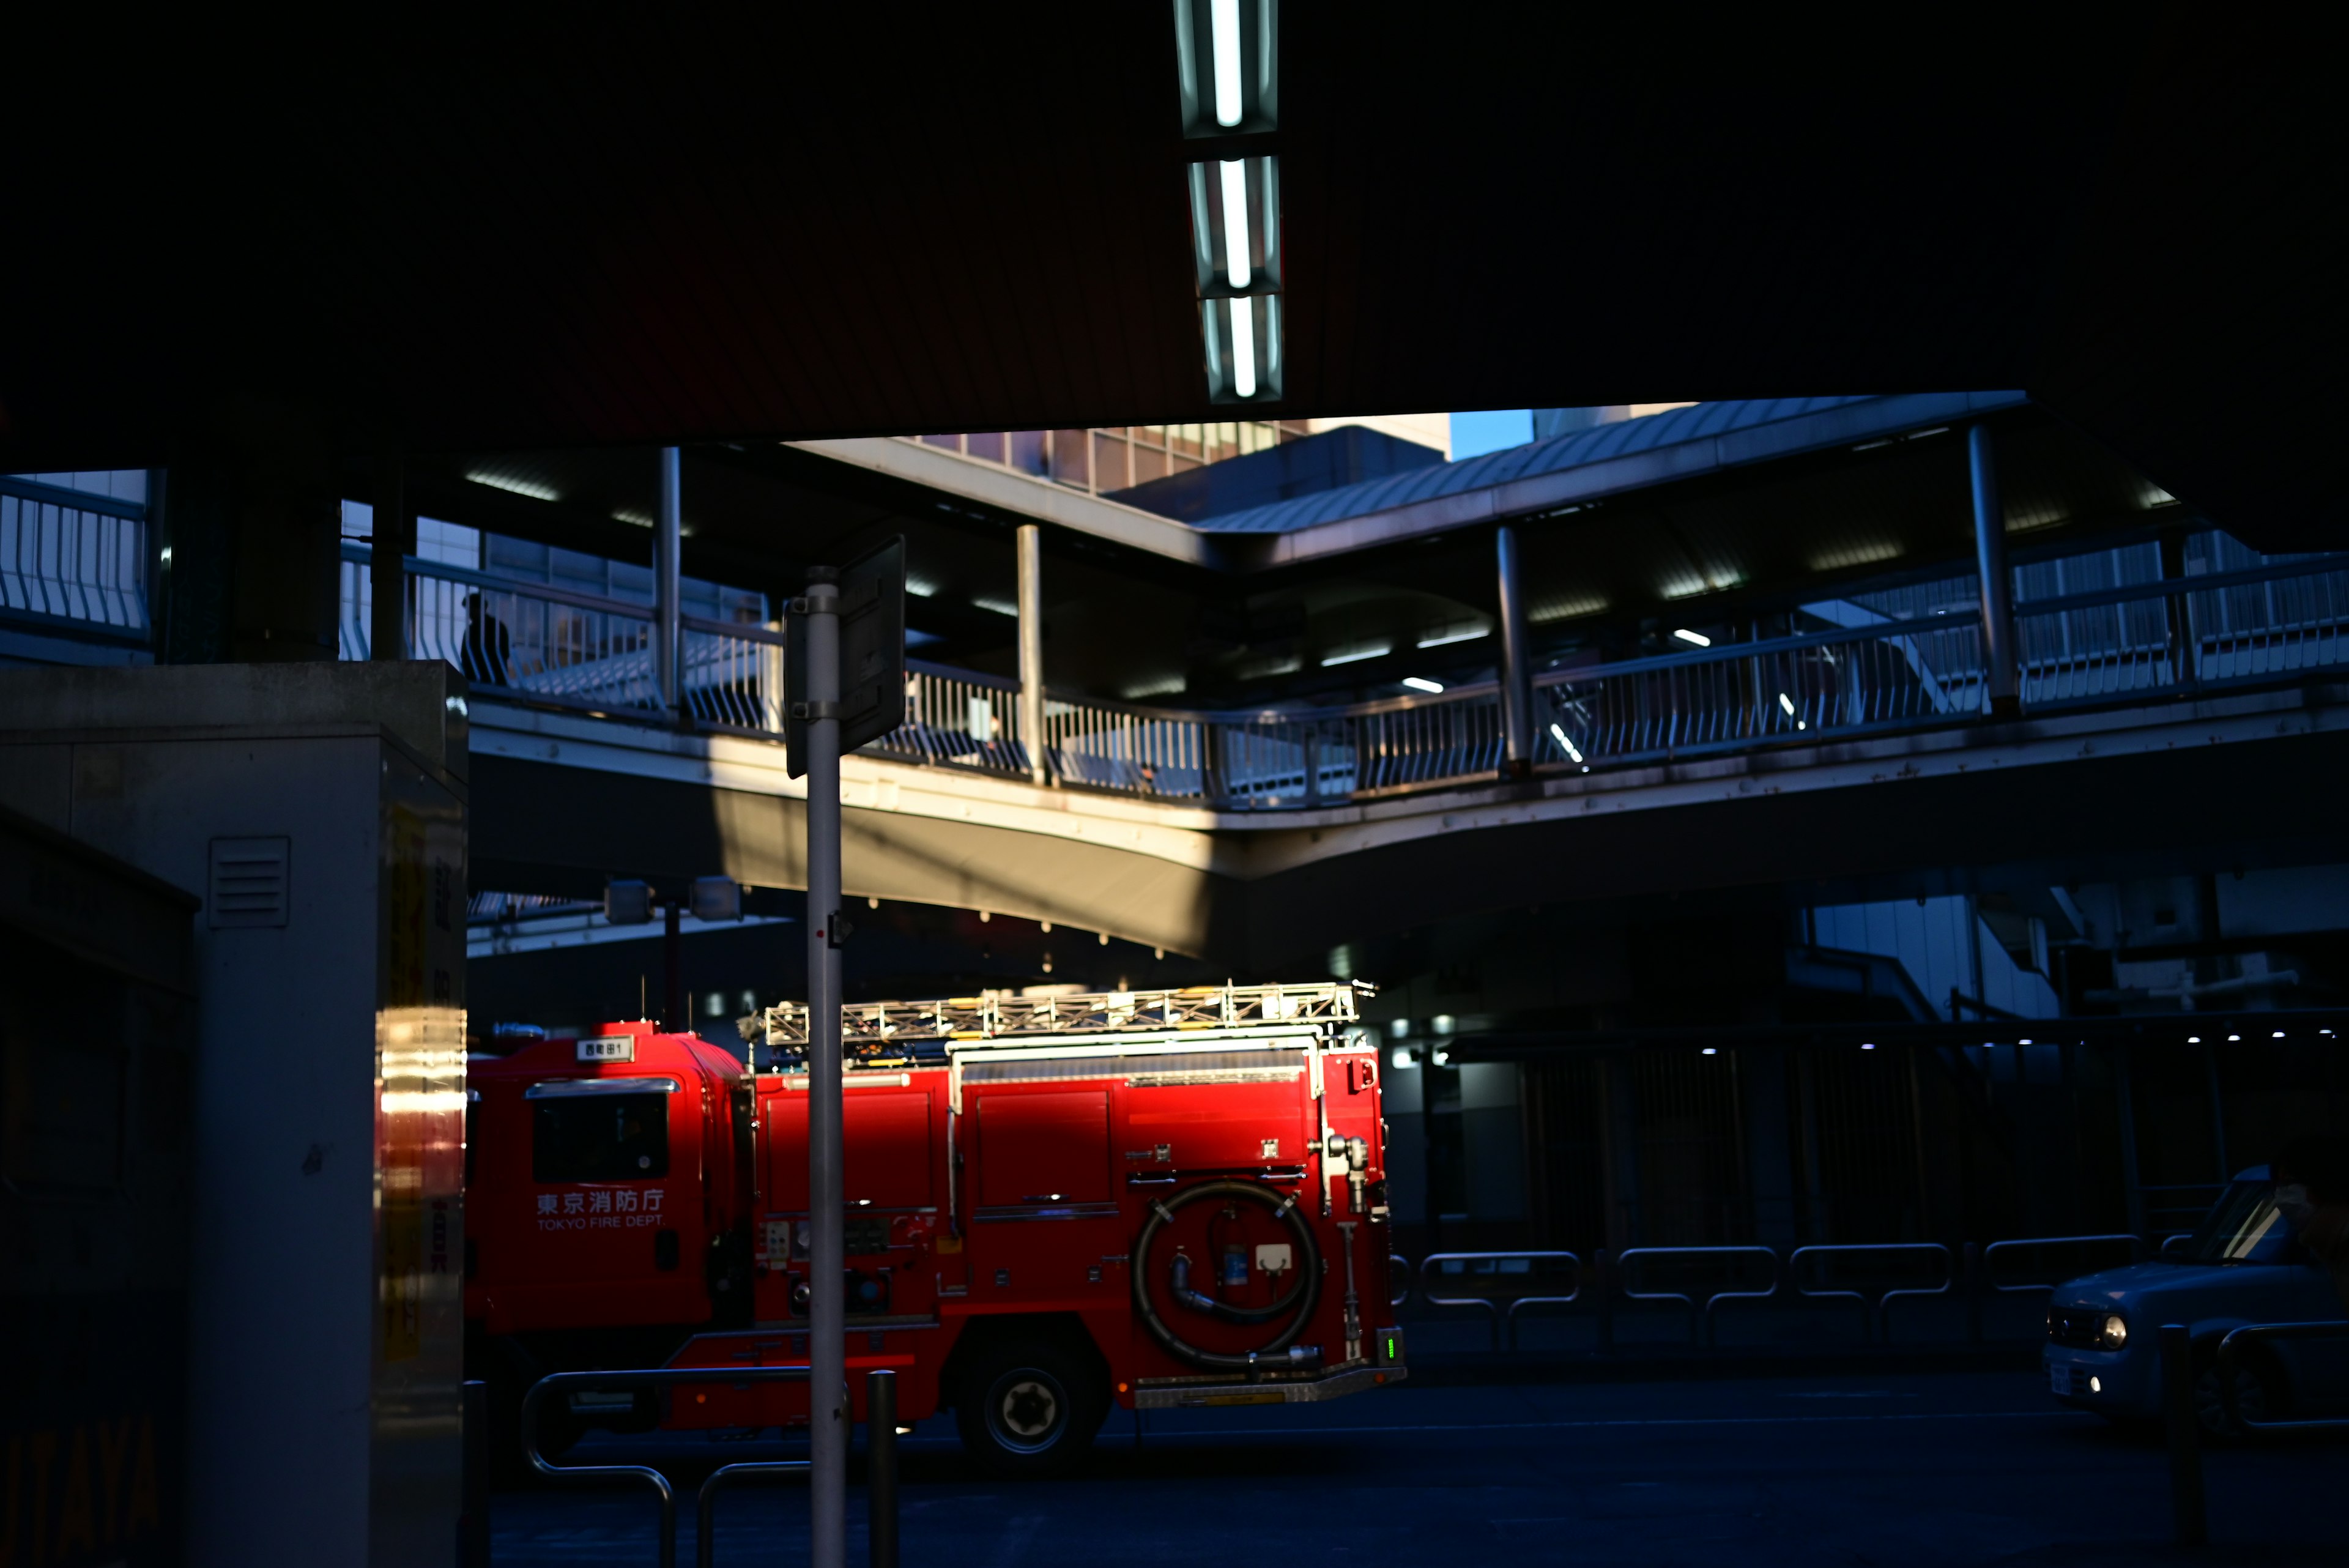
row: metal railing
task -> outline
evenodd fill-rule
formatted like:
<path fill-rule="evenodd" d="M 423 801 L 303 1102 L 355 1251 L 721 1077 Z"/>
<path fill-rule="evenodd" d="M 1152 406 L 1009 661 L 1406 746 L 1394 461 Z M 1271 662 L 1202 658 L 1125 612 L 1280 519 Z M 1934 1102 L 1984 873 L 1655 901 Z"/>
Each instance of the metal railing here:
<path fill-rule="evenodd" d="M 1948 1295 L 1956 1282 L 1957 1272 L 1951 1249 L 1939 1243 L 1889 1243 L 1874 1244 L 1816 1245 L 1796 1248 L 1788 1258 L 1788 1271 L 1798 1295 L 1812 1299 L 1848 1299 L 1861 1305 L 1865 1334 L 1871 1342 L 1890 1343 L 1889 1308 L 1895 1299 Z M 1897 1283 L 1907 1275 L 1897 1267 L 1903 1260 L 1940 1264 L 1940 1283 L 1930 1286 Z M 1805 1282 L 1805 1260 L 1810 1260 L 1818 1270 L 1816 1284 Z M 1894 1265 L 1889 1272 L 1878 1272 L 1873 1265 Z"/>
<path fill-rule="evenodd" d="M 534 1472 L 559 1484 L 584 1486 L 616 1481 L 641 1483 L 652 1489 L 659 1501 L 660 1519 L 657 1550 L 660 1568 L 676 1568 L 676 1501 L 670 1483 L 661 1472 L 645 1465 L 555 1465 L 538 1448 L 539 1407 L 549 1393 L 623 1387 L 666 1388 L 686 1384 L 805 1383 L 810 1376 L 806 1366 L 728 1366 L 605 1370 L 550 1374 L 538 1379 L 525 1394 L 520 1418 L 523 1455 Z M 709 1526 L 716 1495 L 740 1480 L 805 1474 L 807 1461 L 761 1461 L 722 1466 L 705 1480 L 698 1500 L 701 1533 L 697 1554 L 699 1568 L 709 1568 L 711 1558 Z"/>
<path fill-rule="evenodd" d="M 905 723 L 867 748 L 875 755 L 1026 779 L 1034 746 L 1052 777 L 1086 788 L 1229 810 L 1307 808 L 1493 778 L 1504 761 L 1498 688 L 1491 681 L 1345 706 L 1218 714 L 1048 692 L 1040 736 L 1022 733 L 1016 680 L 909 661 Z M 1837 601 L 1816 616 L 1853 624 L 1644 658 L 1541 671 L 1533 678 L 1537 769 L 1565 773 L 1969 722 L 1984 710 L 1979 622 L 1959 612 L 1889 618 L 1855 602 Z M 2276 681 L 2349 666 L 2349 557 L 2335 555 L 2023 601 L 2015 606 L 2023 702 L 2034 711 Z M 636 718 L 663 716 L 654 670 L 652 607 L 409 558 L 408 610 L 411 652 L 447 659 L 480 685 L 523 700 Z M 681 618 L 680 701 L 691 721 L 707 728 L 771 736 L 781 731 L 783 635 L 772 626 Z M 366 655 L 365 572 L 345 567 L 345 656 Z M 367 547 L 346 544 L 346 561 L 365 563 Z"/>
<path fill-rule="evenodd" d="M 2251 1346 L 2281 1340 L 2349 1340 L 2349 1321 L 2334 1320 L 2242 1325 L 2229 1332 L 2220 1342 L 2215 1360 L 2219 1394 L 2229 1420 L 2245 1431 L 2324 1430 L 2349 1430 L 2349 1417 L 2278 1420 L 2253 1419 L 2241 1414 L 2236 1370 Z"/>
<path fill-rule="evenodd" d="M 2106 1268 L 2142 1261 L 2147 1251 L 2143 1239 L 2132 1234 L 2101 1234 L 2085 1236 L 2021 1239 L 1992 1242 L 1983 1249 L 1982 1258 L 1986 1282 L 1997 1293 L 2022 1293 L 2050 1289 L 2068 1280 Z M 2061 1258 L 2068 1251 L 2072 1255 L 2068 1262 L 2026 1270 L 2031 1276 L 2017 1282 L 2002 1282 L 1997 1277 L 2002 1259 L 2044 1262 L 2051 1252 Z M 2091 1262 L 2085 1267 L 2076 1266 L 2084 1255 L 2101 1250 L 2113 1255 L 2109 1262 Z"/>
<path fill-rule="evenodd" d="M 1526 1306 L 1568 1305 L 1580 1298 L 1582 1264 L 1577 1253 L 1556 1251 L 1433 1253 L 1423 1259 L 1419 1272 L 1421 1291 L 1429 1305 L 1482 1307 L 1490 1317 L 1494 1349 L 1502 1349 L 1505 1325 L 1508 1349 L 1516 1349 L 1516 1314 Z M 1564 1272 L 1572 1281 L 1563 1293 L 1543 1287 L 1546 1274 Z M 1439 1289 L 1454 1293 L 1437 1294 Z"/>
<path fill-rule="evenodd" d="M 552 1393 L 621 1387 L 665 1388 L 697 1384 L 739 1386 L 754 1383 L 802 1383 L 810 1377 L 808 1366 L 730 1366 L 589 1371 L 551 1374 L 537 1380 L 525 1394 L 520 1417 L 524 1458 L 536 1473 L 559 1484 L 593 1485 L 609 1481 L 641 1483 L 652 1489 L 660 1502 L 658 1561 L 662 1568 L 675 1568 L 677 1520 L 674 1490 L 662 1472 L 643 1465 L 556 1465 L 541 1454 L 538 1442 L 540 1405 Z M 877 1369 L 867 1374 L 868 1483 L 868 1533 L 873 1568 L 897 1568 L 896 1407 L 895 1373 Z M 697 1494 L 697 1568 L 713 1568 L 715 1501 L 722 1492 L 746 1481 L 805 1477 L 812 1469 L 808 1460 L 739 1462 L 719 1467 L 707 1477 Z"/>
<path fill-rule="evenodd" d="M 150 630 L 148 595 L 150 563 L 146 508 L 140 504 L 16 477 L 0 476 L 0 611 L 16 620 L 143 638 Z"/>
<path fill-rule="evenodd" d="M 1864 1343 L 1890 1344 L 1889 1303 L 1911 1298 L 1965 1296 L 1968 1338 L 1982 1341 L 1983 1301 L 1999 1294 L 2048 1290 L 2072 1278 L 2145 1257 L 2147 1246 L 2135 1235 L 2095 1235 L 2012 1239 L 1965 1247 L 1963 1262 L 1951 1246 L 1931 1242 L 1807 1245 L 1783 1253 L 1769 1246 L 1638 1247 L 1615 1254 L 1528 1250 L 1430 1254 L 1415 1272 L 1407 1257 L 1391 1255 L 1391 1277 L 1404 1282 L 1391 1293 L 1390 1306 L 1402 1307 L 1415 1293 L 1429 1307 L 1478 1307 L 1492 1328 L 1494 1350 L 1516 1350 L 1516 1314 L 1519 1307 L 1590 1303 L 1597 1314 L 1601 1350 L 1611 1347 L 1616 1301 L 1674 1303 L 1689 1310 L 1692 1343 L 1717 1343 L 1715 1307 L 1722 1303 L 1784 1299 L 1787 1293 L 1804 1303 L 1848 1301 L 1861 1307 Z M 1570 1272 L 1572 1287 L 1562 1293 L 1541 1289 L 1543 1271 Z"/>
<path fill-rule="evenodd" d="M 1714 1307 L 1722 1301 L 1765 1300 L 1775 1295 L 1780 1281 L 1780 1260 L 1774 1249 L 1759 1246 L 1713 1246 L 1705 1247 L 1641 1247 L 1624 1250 L 1616 1260 L 1622 1295 L 1629 1300 L 1680 1302 L 1688 1307 L 1691 1314 L 1691 1341 L 1715 1342 Z M 1664 1263 L 1689 1283 L 1687 1276 L 1710 1265 L 1734 1272 L 1739 1264 L 1756 1260 L 1766 1262 L 1769 1283 L 1760 1291 L 1720 1287 L 1705 1292 L 1701 1299 L 1693 1292 L 1632 1288 L 1636 1264 Z"/>

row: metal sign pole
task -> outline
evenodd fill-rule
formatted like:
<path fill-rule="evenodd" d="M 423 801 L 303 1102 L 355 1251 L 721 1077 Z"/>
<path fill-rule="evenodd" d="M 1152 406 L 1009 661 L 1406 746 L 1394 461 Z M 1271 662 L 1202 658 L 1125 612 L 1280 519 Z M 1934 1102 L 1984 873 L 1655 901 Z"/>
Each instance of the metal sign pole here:
<path fill-rule="evenodd" d="M 806 595 L 792 604 L 784 672 L 789 703 L 786 738 L 791 774 L 807 777 L 808 1123 L 812 1562 L 815 1568 L 844 1568 L 846 1460 L 851 1433 L 843 1344 L 846 1301 L 843 1238 L 842 950 L 850 929 L 842 917 L 841 755 L 898 728 L 905 711 L 904 541 L 894 537 L 841 569 L 812 567 Z"/>
<path fill-rule="evenodd" d="M 842 1125 L 841 958 L 840 648 L 839 592 L 831 569 L 817 568 L 796 611 L 805 625 L 804 712 L 807 767 L 808 1096 L 811 1475 L 811 1561 L 814 1568 L 844 1568 L 847 1454 L 850 1438 L 844 1359 L 843 1166 Z"/>

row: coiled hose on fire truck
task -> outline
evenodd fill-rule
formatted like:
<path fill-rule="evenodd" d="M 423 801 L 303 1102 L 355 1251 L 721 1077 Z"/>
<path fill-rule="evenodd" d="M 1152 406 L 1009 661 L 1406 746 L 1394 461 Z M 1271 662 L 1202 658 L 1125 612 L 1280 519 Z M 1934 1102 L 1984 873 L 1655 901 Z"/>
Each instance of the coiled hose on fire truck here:
<path fill-rule="evenodd" d="M 1318 1299 L 1322 1266 L 1312 1229 L 1298 1210 L 1299 1198 L 1249 1180 L 1220 1179 L 1194 1186 L 1152 1202 L 1151 1213 L 1133 1248 L 1131 1271 L 1136 1312 L 1154 1339 L 1174 1357 L 1206 1369 L 1257 1370 L 1277 1366 L 1309 1365 L 1319 1358 L 1294 1352 L 1282 1355 L 1309 1323 Z M 1226 1322 L 1250 1324 L 1287 1318 L 1286 1325 L 1256 1350 L 1237 1354 L 1210 1351 L 1192 1345 L 1174 1333 L 1157 1311 L 1148 1276 L 1151 1247 L 1179 1210 L 1209 1199 L 1245 1200 L 1263 1206 L 1280 1220 L 1295 1241 L 1299 1262 L 1296 1282 L 1283 1296 L 1265 1307 L 1245 1308 L 1224 1303 L 1188 1288 L 1187 1260 L 1179 1256 L 1172 1264 L 1172 1291 L 1179 1304 Z"/>

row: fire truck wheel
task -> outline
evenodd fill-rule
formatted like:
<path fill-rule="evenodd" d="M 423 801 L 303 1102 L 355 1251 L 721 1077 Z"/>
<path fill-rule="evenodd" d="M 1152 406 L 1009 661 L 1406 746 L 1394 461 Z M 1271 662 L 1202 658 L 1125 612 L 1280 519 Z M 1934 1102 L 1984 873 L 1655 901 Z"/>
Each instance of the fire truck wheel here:
<path fill-rule="evenodd" d="M 1009 1340 L 990 1348 L 967 1369 L 957 1407 L 957 1425 L 966 1451 L 984 1469 L 1005 1477 L 1040 1477 L 1065 1473 L 1087 1450 L 1107 1413 L 1107 1390 L 1099 1371 L 1083 1356 L 1049 1338 Z"/>

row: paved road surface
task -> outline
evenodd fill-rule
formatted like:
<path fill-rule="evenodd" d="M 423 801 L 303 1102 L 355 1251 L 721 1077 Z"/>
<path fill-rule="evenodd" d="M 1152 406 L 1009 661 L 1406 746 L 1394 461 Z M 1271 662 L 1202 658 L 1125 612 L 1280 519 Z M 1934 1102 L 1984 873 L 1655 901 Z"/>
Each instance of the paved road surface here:
<path fill-rule="evenodd" d="M 1154 1414 L 1137 1448 L 1131 1416 L 1114 1412 L 1087 1475 L 1061 1482 L 1009 1485 L 970 1476 L 945 1417 L 904 1440 L 903 1561 L 911 1568 L 1247 1563 L 1337 1565 L 1533 1563 L 1713 1565 L 2002 1564 L 2087 1568 L 2171 1560 L 2166 1458 L 2159 1444 L 2052 1407 L 2035 1374 L 2005 1371 L 1461 1387 L 1403 1386 L 1328 1406 Z M 2349 1442 L 2307 1441 L 2208 1456 L 2213 1550 L 2176 1561 L 2286 1565 L 2349 1563 Z M 497 1564 L 652 1564 L 655 1508 L 647 1495 L 534 1490 L 499 1495 L 493 1517 Z M 794 1492 L 730 1494 L 717 1526 L 719 1564 L 804 1563 L 804 1502 Z M 651 1462 L 683 1481 L 681 1562 L 691 1563 L 691 1489 L 714 1463 L 791 1455 L 785 1445 L 660 1437 L 591 1438 L 573 1459 Z M 860 1521 L 851 1562 L 864 1561 Z"/>

